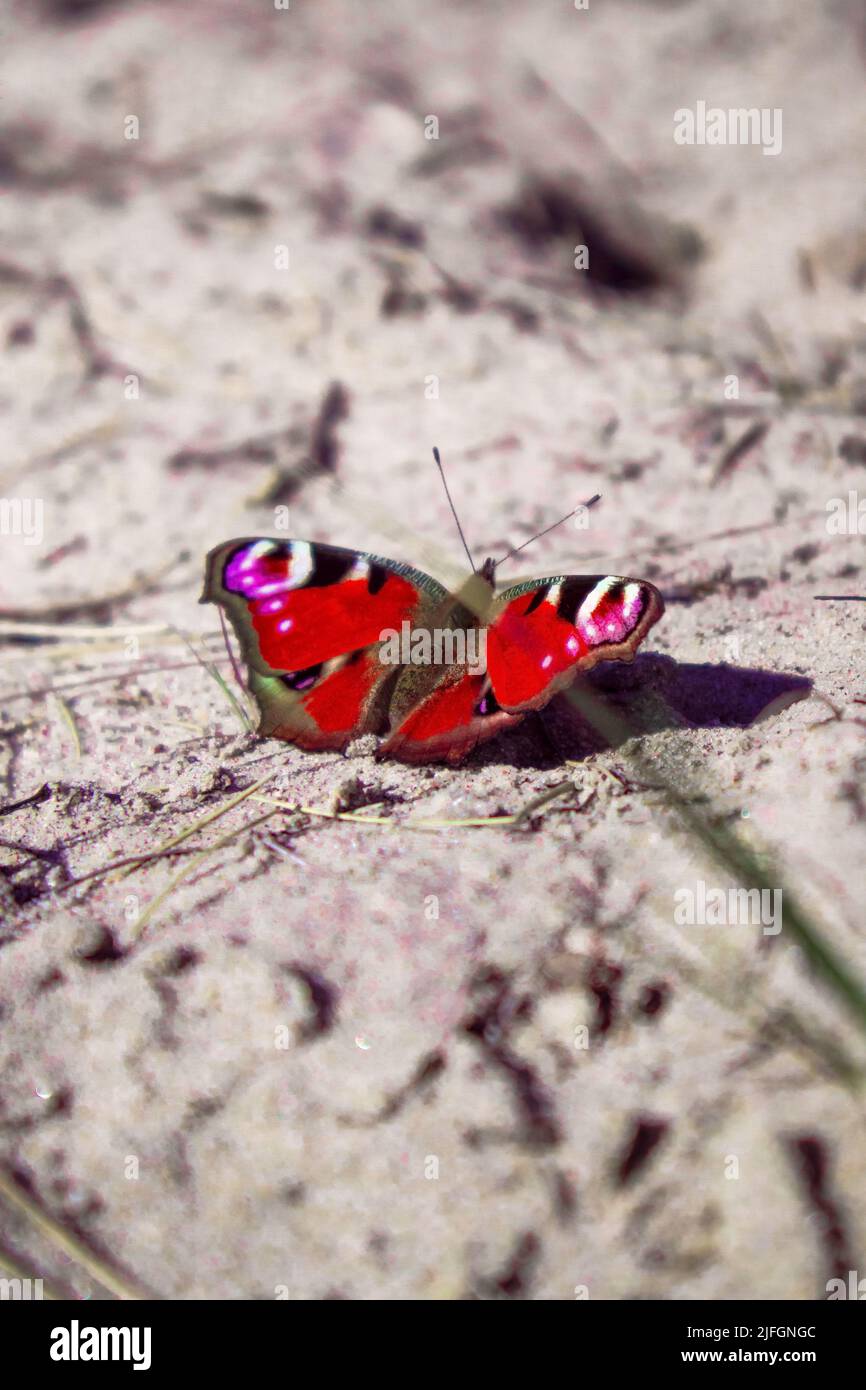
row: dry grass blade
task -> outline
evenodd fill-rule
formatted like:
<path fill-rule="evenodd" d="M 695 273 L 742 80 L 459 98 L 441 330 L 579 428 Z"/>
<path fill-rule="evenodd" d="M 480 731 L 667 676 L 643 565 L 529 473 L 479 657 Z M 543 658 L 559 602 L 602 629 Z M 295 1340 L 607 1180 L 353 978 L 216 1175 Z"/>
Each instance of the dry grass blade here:
<path fill-rule="evenodd" d="M 150 1296 L 139 1289 L 105 1262 L 82 1241 L 46 1212 L 18 1186 L 6 1172 L 0 1170 L 0 1196 L 23 1215 L 29 1223 L 55 1247 L 84 1269 L 96 1282 L 121 1300 L 140 1300 Z"/>
<path fill-rule="evenodd" d="M 334 811 L 324 807 L 305 806 L 299 803 L 292 803 L 276 798 L 258 795 L 252 798 L 260 803 L 270 805 L 275 808 L 296 814 L 302 814 L 330 819 L 395 827 L 399 824 L 390 817 L 381 817 L 359 813 Z"/>
<path fill-rule="evenodd" d="M 273 808 L 223 836 L 212 845 L 204 849 L 192 859 L 150 903 L 139 919 L 133 939 L 137 939 L 160 906 L 195 869 L 205 859 L 237 838 L 245 832 L 273 816 L 278 808 Z"/>
<path fill-rule="evenodd" d="M 373 816 L 355 812 L 340 812 L 328 808 L 292 803 L 265 796 L 257 796 L 252 799 L 292 813 L 363 824 L 371 824 L 398 830 L 418 830 L 423 831 L 456 828 L 471 828 L 512 827 L 522 824 L 536 810 L 569 791 L 575 791 L 571 781 L 561 783 L 535 798 L 516 813 L 487 817 L 451 818 L 425 818 L 417 820 L 398 820 L 393 817 Z"/>
<path fill-rule="evenodd" d="M 60 714 L 71 735 L 76 759 L 80 760 L 82 755 L 82 746 L 79 731 L 70 707 L 64 698 L 58 693 L 55 697 Z"/>
<path fill-rule="evenodd" d="M 205 661 L 195 649 L 187 637 L 177 629 L 172 629 L 186 645 L 198 663 L 215 682 L 219 687 L 239 721 L 244 732 L 249 733 L 254 730 L 254 723 L 246 710 L 241 704 L 213 662 Z M 232 652 L 228 648 L 228 658 L 235 670 L 235 660 Z"/>
<path fill-rule="evenodd" d="M 119 869 L 126 869 L 128 873 L 142 864 L 157 860 L 191 836 L 219 819 L 245 800 L 252 796 L 270 780 L 270 776 L 266 776 L 253 784 L 214 811 L 199 819 L 192 825 L 153 850 L 140 855 L 128 856 L 110 863 L 81 876 L 62 886 L 62 891 L 97 877 L 114 872 Z"/>
<path fill-rule="evenodd" d="M 0 618 L 51 626 L 58 625 L 65 617 L 73 618 L 80 614 L 99 614 L 117 605 L 124 605 L 136 598 L 153 592 L 179 562 L 173 559 L 148 575 L 139 576 L 130 584 L 101 596 L 59 602 L 41 609 L 20 609 L 8 608 L 0 609 Z"/>
<path fill-rule="evenodd" d="M 42 1282 L 41 1298 L 53 1301 L 59 1300 L 62 1296 L 52 1288 L 51 1284 L 41 1276 L 35 1274 L 18 1261 L 9 1251 L 0 1246 L 0 1269 L 13 1278 L 33 1282 L 38 1281 Z"/>
<path fill-rule="evenodd" d="M 227 624 L 222 608 L 218 606 L 218 611 L 222 635 L 227 655 L 230 661 L 233 674 L 236 682 L 241 690 L 245 690 L 242 675 L 231 644 Z"/>
<path fill-rule="evenodd" d="M 743 433 L 724 451 L 711 481 L 712 487 L 730 474 L 740 461 L 760 443 L 769 431 L 771 422 L 766 420 L 758 420 L 749 425 Z"/>
<path fill-rule="evenodd" d="M 172 630 L 161 624 L 129 625 L 72 626 L 65 624 L 19 622 L 5 620 L 0 622 L 0 636 L 24 637 L 42 639 L 49 641 L 82 641 L 87 642 L 109 638 L 132 636 L 151 636 L 167 634 Z"/>
<path fill-rule="evenodd" d="M 513 819 L 513 824 L 517 826 L 524 823 L 538 810 L 567 793 L 575 791 L 574 783 L 569 779 L 560 782 L 537 796 L 519 811 Z"/>
<path fill-rule="evenodd" d="M 202 659 L 197 656 L 194 662 L 184 662 L 168 663 L 156 666 L 126 668 L 103 675 L 67 682 L 62 685 L 56 684 L 34 688 L 26 688 L 4 692 L 2 697 L 5 705 L 14 700 L 31 700 L 38 697 L 56 694 L 62 691 L 78 691 L 98 685 L 118 681 L 137 681 L 149 675 L 163 675 L 167 672 L 188 669 L 195 665 L 203 665 Z"/>
<path fill-rule="evenodd" d="M 694 809 L 696 797 L 690 797 L 664 776 L 639 747 L 623 752 L 645 776 L 654 778 L 654 789 L 662 792 L 665 801 L 678 815 L 685 828 L 723 868 L 747 888 L 765 890 L 782 889 L 782 919 L 792 938 L 802 949 L 816 970 L 866 1031 L 866 989 L 832 948 L 817 925 L 810 920 L 791 895 L 779 882 L 772 883 L 753 852 L 731 830 Z M 574 686 L 565 693 L 569 701 L 586 720 L 614 746 L 625 744 L 638 733 L 585 686 Z"/>
<path fill-rule="evenodd" d="M 249 733 L 254 731 L 255 726 L 247 711 L 241 704 L 222 675 L 215 666 L 209 663 L 204 664 L 208 673 L 218 685 L 235 713 L 244 732 Z"/>

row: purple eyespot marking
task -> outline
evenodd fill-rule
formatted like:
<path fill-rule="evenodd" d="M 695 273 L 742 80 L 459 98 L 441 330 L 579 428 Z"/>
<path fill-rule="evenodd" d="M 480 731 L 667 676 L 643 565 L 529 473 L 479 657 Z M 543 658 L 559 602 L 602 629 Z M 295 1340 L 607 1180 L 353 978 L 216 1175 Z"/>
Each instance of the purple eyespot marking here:
<path fill-rule="evenodd" d="M 576 626 L 580 635 L 588 646 L 622 643 L 635 629 L 643 613 L 644 601 L 641 586 L 638 582 L 627 583 L 614 577 L 608 577 L 599 583 L 585 599 L 577 613 Z"/>
<path fill-rule="evenodd" d="M 492 690 L 488 688 L 476 703 L 473 709 L 473 714 L 477 717 L 486 717 L 492 715 L 501 709 Z"/>
<path fill-rule="evenodd" d="M 303 692 L 315 685 L 321 674 L 323 668 L 321 664 L 298 671 L 284 673 L 280 678 L 287 687 L 296 692 Z"/>
<path fill-rule="evenodd" d="M 226 563 L 224 574 L 224 584 L 226 589 L 232 592 L 244 592 L 248 598 L 256 598 L 269 591 L 274 592 L 270 587 L 273 583 L 273 571 L 263 562 L 271 552 L 271 544 L 256 543 L 236 552 Z"/>
<path fill-rule="evenodd" d="M 311 572 L 312 560 L 310 545 L 294 541 L 289 547 L 279 541 L 261 540 L 252 543 L 236 551 L 226 562 L 223 577 L 224 586 L 230 592 L 241 593 L 251 601 L 269 599 L 268 605 L 263 605 L 264 611 L 276 612 L 283 601 L 272 596 L 281 595 L 304 584 Z"/>

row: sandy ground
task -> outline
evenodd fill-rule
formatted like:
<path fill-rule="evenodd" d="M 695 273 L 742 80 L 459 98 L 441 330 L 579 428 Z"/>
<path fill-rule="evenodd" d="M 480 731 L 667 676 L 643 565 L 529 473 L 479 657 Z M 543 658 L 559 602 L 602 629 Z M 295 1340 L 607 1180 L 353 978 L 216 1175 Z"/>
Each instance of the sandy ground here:
<path fill-rule="evenodd" d="M 677 923 L 677 891 L 737 881 L 683 826 L 666 788 L 747 844 L 854 974 L 864 981 L 863 606 L 813 596 L 863 593 L 863 534 L 828 530 L 828 502 L 866 496 L 866 359 L 862 160 L 866 31 L 858 4 L 644 3 L 378 3 L 5 4 L 2 9 L 0 340 L 1 497 L 42 509 L 41 538 L 5 522 L 0 589 L 2 777 L 0 876 L 0 1257 L 82 1297 L 135 1288 L 164 1298 L 824 1298 L 828 1279 L 866 1268 L 865 1031 L 786 930 Z M 614 748 L 563 705 L 547 732 L 530 720 L 455 771 L 304 752 L 250 735 L 207 663 L 232 683 L 214 608 L 197 608 L 204 552 L 231 535 L 276 534 L 288 506 L 291 534 L 405 558 L 451 583 L 462 575 L 461 552 L 429 454 L 439 444 L 475 555 L 498 554 L 599 490 L 587 531 L 566 525 L 533 546 L 509 574 L 596 571 L 652 578 L 668 608 L 633 667 L 600 669 L 591 683 L 636 733 Z M 675 144 L 673 111 L 696 103 L 783 111 L 783 149 Z M 72 1260 L 13 1201 L 21 1192 L 83 1243 Z M 514 824 L 441 825 L 516 813 L 565 779 L 574 786 Z M 574 269 L 575 245 L 589 246 L 590 270 Z M 167 847 L 154 861 L 105 867 Z"/>

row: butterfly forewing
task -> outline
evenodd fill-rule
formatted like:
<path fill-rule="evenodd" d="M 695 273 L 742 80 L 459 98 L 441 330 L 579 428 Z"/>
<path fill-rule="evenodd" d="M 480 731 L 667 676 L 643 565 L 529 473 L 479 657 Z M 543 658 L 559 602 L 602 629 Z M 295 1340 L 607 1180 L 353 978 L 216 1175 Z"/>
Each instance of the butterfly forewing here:
<path fill-rule="evenodd" d="M 263 671 L 298 671 L 376 642 L 384 628 L 399 628 L 403 620 L 412 620 L 423 600 L 444 599 L 447 591 L 430 577 L 397 562 L 351 550 L 303 541 L 250 538 L 225 543 L 209 553 L 203 600 L 222 604 L 233 620 L 247 663 Z"/>
<path fill-rule="evenodd" d="M 657 589 L 645 581 L 613 576 L 557 576 L 519 584 L 498 596 L 487 632 L 488 670 L 497 701 L 503 709 L 513 712 L 541 708 L 580 671 L 588 670 L 601 660 L 630 660 L 651 626 L 663 614 L 663 602 Z"/>
<path fill-rule="evenodd" d="M 397 562 L 351 550 L 308 542 L 253 537 L 226 542 L 208 554 L 203 600 L 222 605 L 237 635 L 250 676 L 250 688 L 261 711 L 260 733 L 286 738 L 308 748 L 340 748 L 360 733 L 378 729 L 387 707 L 387 692 L 398 670 L 379 661 L 379 641 L 383 630 L 399 630 L 403 622 L 418 623 L 422 614 L 447 600 L 447 591 L 429 576 Z"/>

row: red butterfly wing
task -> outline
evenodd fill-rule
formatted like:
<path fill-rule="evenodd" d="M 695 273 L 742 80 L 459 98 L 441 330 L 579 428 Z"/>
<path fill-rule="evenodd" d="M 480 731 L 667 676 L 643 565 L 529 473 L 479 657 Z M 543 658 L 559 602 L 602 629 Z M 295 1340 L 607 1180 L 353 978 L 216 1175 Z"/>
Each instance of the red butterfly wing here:
<path fill-rule="evenodd" d="M 347 549 L 299 541 L 255 538 L 225 543 L 209 553 L 203 600 L 221 602 L 232 615 L 239 615 L 246 628 L 242 637 L 245 659 L 262 671 L 299 671 L 377 642 L 383 628 L 399 628 L 404 619 L 411 621 L 423 597 L 443 598 L 447 592 L 428 576 L 399 563 Z"/>
<path fill-rule="evenodd" d="M 561 576 L 518 585 L 499 596 L 487 633 L 487 668 L 499 706 L 513 712 L 541 708 L 580 671 L 588 670 L 600 660 L 630 661 L 651 626 L 660 618 L 665 608 L 658 590 L 646 581 L 610 576 Z"/>
<path fill-rule="evenodd" d="M 428 576 L 396 562 L 342 548 L 299 541 L 249 538 L 225 543 L 208 554 L 203 601 L 214 601 L 224 608 L 239 639 L 250 677 L 250 687 L 261 711 L 260 732 L 288 739 L 308 748 L 341 748 L 358 733 L 376 729 L 382 722 L 389 687 L 398 669 L 379 662 L 378 643 L 384 629 L 399 630 L 403 621 L 415 622 L 423 609 L 446 598 L 446 591 Z"/>
<path fill-rule="evenodd" d="M 500 709 L 491 691 L 488 677 L 484 674 L 472 674 L 463 667 L 455 667 L 445 673 L 439 683 L 416 703 L 378 751 L 380 757 L 395 757 L 402 761 L 416 763 L 444 760 L 457 765 L 477 745 L 520 721 L 522 716 L 509 714 Z"/>

